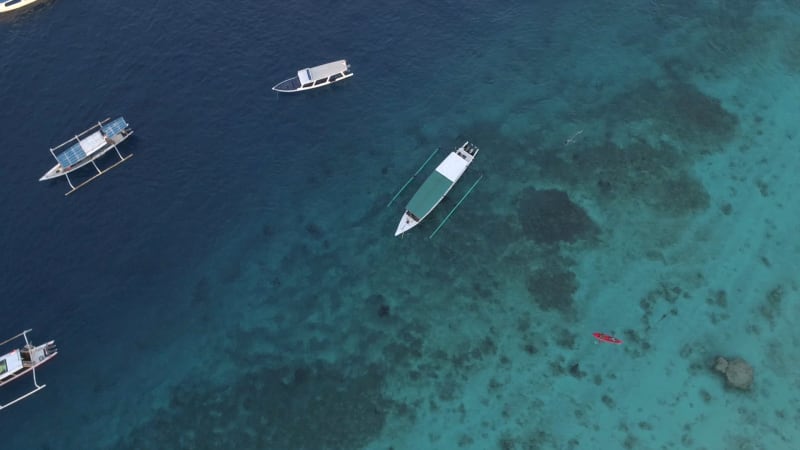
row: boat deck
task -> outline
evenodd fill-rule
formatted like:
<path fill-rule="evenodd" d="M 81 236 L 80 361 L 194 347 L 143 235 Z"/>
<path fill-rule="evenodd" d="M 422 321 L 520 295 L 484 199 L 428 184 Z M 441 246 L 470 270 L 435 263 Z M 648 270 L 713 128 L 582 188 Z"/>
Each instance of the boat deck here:
<path fill-rule="evenodd" d="M 27 333 L 32 330 L 28 329 L 0 343 L 0 347 L 4 346 L 18 340 L 24 340 L 24 344 L 10 351 L 0 357 L 0 387 L 31 374 L 34 388 L 5 403 L 0 403 L 0 411 L 28 397 L 45 388 L 45 384 L 38 384 L 36 373 L 37 368 L 57 355 L 58 351 L 53 340 L 40 345 L 34 345 L 28 340 Z"/>
<path fill-rule="evenodd" d="M 106 137 L 112 138 L 124 132 L 129 125 L 124 118 L 120 117 L 110 122 L 104 124 L 100 126 L 100 130 L 81 138 L 74 138 L 76 142 L 61 153 L 54 155 L 56 159 L 62 168 L 66 168 L 70 167 L 92 155 L 107 146 L 111 149 L 111 145 L 106 141 Z"/>
<path fill-rule="evenodd" d="M 478 150 L 473 144 L 467 142 L 452 152 L 438 165 L 436 169 L 425 181 L 411 199 L 406 208 L 407 212 L 420 221 L 437 206 L 452 187 L 460 178 L 472 161 Z"/>
<path fill-rule="evenodd" d="M 424 217 L 440 202 L 442 197 L 450 188 L 454 183 L 445 176 L 437 171 L 434 171 L 425 181 L 411 199 L 406 208 L 407 211 L 419 220 Z"/>
<path fill-rule="evenodd" d="M 282 82 L 273 87 L 273 90 L 293 91 L 299 89 L 301 85 L 297 77 L 292 78 Z"/>

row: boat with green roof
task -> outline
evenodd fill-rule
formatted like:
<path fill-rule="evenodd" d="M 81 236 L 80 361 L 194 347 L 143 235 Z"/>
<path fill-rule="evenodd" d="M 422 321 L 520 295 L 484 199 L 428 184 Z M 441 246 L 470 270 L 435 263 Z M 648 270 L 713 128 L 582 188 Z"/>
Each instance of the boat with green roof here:
<path fill-rule="evenodd" d="M 439 204 L 465 172 L 473 160 L 479 150 L 477 146 L 466 141 L 462 146 L 452 152 L 438 165 L 436 169 L 425 181 L 410 200 L 395 232 L 395 236 L 399 236 L 422 222 Z"/>

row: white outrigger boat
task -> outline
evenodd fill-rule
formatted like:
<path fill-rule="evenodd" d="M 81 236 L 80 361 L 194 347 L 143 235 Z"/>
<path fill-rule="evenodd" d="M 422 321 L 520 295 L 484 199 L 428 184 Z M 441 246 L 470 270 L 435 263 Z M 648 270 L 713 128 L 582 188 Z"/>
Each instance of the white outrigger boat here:
<path fill-rule="evenodd" d="M 5 404 L 0 404 L 0 409 L 3 409 L 16 403 L 24 399 L 45 388 L 45 384 L 39 385 L 36 376 L 36 368 L 48 361 L 57 355 L 57 351 L 54 340 L 52 340 L 40 345 L 34 345 L 30 343 L 27 335 L 32 329 L 28 329 L 19 334 L 0 343 L 0 347 L 10 343 L 15 340 L 23 337 L 25 344 L 20 348 L 16 348 L 0 357 L 0 387 L 1 387 L 29 373 L 32 374 L 34 389 Z"/>
<path fill-rule="evenodd" d="M 314 67 L 302 69 L 297 72 L 297 76 L 283 81 L 274 86 L 271 90 L 284 93 L 298 92 L 322 87 L 348 78 L 354 75 L 350 69 L 350 67 L 345 60 L 339 60 Z"/>
<path fill-rule="evenodd" d="M 37 2 L 38 0 L 7 0 L 0 3 L 0 13 L 10 12 Z"/>
<path fill-rule="evenodd" d="M 417 225 L 429 215 L 439 204 L 461 177 L 473 160 L 478 151 L 478 147 L 466 141 L 462 146 L 452 152 L 440 163 L 436 169 L 425 181 L 410 200 L 395 232 L 395 236 L 399 236 Z"/>
<path fill-rule="evenodd" d="M 133 156 L 132 154 L 123 157 L 117 146 L 134 133 L 123 117 L 112 120 L 108 118 L 50 150 L 57 163 L 38 180 L 43 181 L 65 176 L 72 189 L 64 195 L 68 195 L 92 181 Z M 68 174 L 90 163 L 98 173 L 75 187 L 71 181 Z M 115 150 L 119 158 L 117 162 L 104 170 L 100 170 L 95 161 L 112 149 Z"/>

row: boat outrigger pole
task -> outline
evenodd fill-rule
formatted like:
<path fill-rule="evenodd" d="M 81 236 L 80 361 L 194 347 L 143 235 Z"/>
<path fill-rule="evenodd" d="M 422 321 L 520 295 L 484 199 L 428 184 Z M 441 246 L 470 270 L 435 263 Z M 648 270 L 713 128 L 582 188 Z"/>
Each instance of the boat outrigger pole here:
<path fill-rule="evenodd" d="M 116 145 L 113 145 L 113 147 L 116 151 L 120 159 L 112 165 L 101 171 L 93 160 L 91 163 L 98 173 L 76 186 L 74 186 L 69 178 L 68 174 L 66 174 L 66 177 L 70 186 L 72 189 L 63 195 L 67 196 L 71 194 L 80 188 L 88 184 L 129 159 L 134 155 L 130 154 L 124 157 L 120 153 Z"/>
<path fill-rule="evenodd" d="M 134 133 L 128 124 L 122 116 L 112 120 L 107 118 L 79 134 L 49 150 L 57 163 L 38 180 L 43 181 L 63 177 L 67 179 L 70 189 L 65 195 L 69 195 L 130 158 L 132 153 L 124 157 L 117 146 Z M 97 172 L 89 178 L 78 184 L 72 181 L 71 173 L 89 165 Z M 104 169 L 99 168 L 97 161 L 112 150 L 117 154 L 118 161 Z"/>
<path fill-rule="evenodd" d="M 460 205 L 467 197 L 473 190 L 481 180 L 484 174 L 481 175 L 473 184 L 457 203 L 451 210 L 443 220 L 432 233 L 427 239 L 432 239 L 437 232 L 441 229 L 446 222 Z"/>
<path fill-rule="evenodd" d="M 387 205 L 388 208 L 404 190 L 423 169 L 432 158 L 439 150 L 438 146 L 419 168 L 400 189 L 394 196 Z"/>
<path fill-rule="evenodd" d="M 88 184 L 133 156 L 133 153 L 123 157 L 116 144 L 113 140 L 108 139 L 108 142 L 115 151 L 118 156 L 119 160 L 109 167 L 103 170 L 99 168 L 94 160 L 90 161 L 92 165 L 98 173 L 76 186 L 74 186 L 69 177 L 69 174 L 65 174 L 69 185 L 72 189 L 65 194 L 66 197 L 80 188 Z M 109 118 L 102 122 L 98 122 L 97 125 L 101 130 L 103 125 Z M 76 135 L 76 140 L 78 139 Z"/>
<path fill-rule="evenodd" d="M 0 347 L 20 338 L 24 339 L 25 344 L 20 347 L 15 346 L 13 350 L 0 356 L 0 387 L 25 375 L 32 375 L 34 388 L 26 393 L 9 402 L 0 405 L 0 411 L 36 393 L 45 388 L 47 384 L 39 384 L 36 375 L 37 367 L 55 357 L 58 351 L 53 340 L 40 345 L 33 345 L 26 334 L 32 330 L 28 329 L 17 335 L 0 343 Z"/>

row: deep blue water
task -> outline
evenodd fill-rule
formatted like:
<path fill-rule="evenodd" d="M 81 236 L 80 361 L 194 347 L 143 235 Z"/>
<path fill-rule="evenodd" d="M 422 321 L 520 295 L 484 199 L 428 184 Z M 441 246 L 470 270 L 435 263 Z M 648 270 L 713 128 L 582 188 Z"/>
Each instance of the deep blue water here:
<path fill-rule="evenodd" d="M 0 433 L 9 449 L 268 448 L 272 449 L 427 448 L 687 448 L 778 448 L 792 440 L 751 415 L 779 418 L 788 429 L 796 413 L 765 390 L 740 398 L 700 369 L 714 352 L 748 357 L 775 391 L 790 386 L 776 359 L 760 360 L 762 342 L 785 339 L 774 300 L 768 314 L 758 302 L 778 284 L 794 286 L 789 268 L 776 268 L 742 286 L 730 268 L 797 259 L 765 238 L 760 255 L 743 252 L 720 269 L 715 263 L 733 213 L 763 225 L 764 204 L 748 178 L 752 170 L 783 168 L 791 147 L 763 124 L 781 123 L 786 111 L 763 108 L 773 90 L 757 76 L 792 76 L 793 52 L 787 51 L 767 65 L 757 59 L 772 17 L 796 17 L 795 7 L 759 10 L 746 2 L 348 1 L 135 2 L 42 0 L 40 5 L 0 19 L 0 253 L 0 333 L 10 336 L 29 327 L 36 342 L 55 338 L 61 354 L 38 372 L 47 389 L 0 414 Z M 474 168 L 444 204 L 449 210 L 480 173 L 486 177 L 434 241 L 424 239 L 447 212 L 439 211 L 403 240 L 391 237 L 410 191 L 389 209 L 385 204 L 435 147 L 452 148 L 469 138 L 482 149 Z M 126 117 L 135 134 L 119 148 L 135 157 L 67 198 L 64 180 L 42 183 L 36 180 L 54 163 L 48 149 L 105 117 Z M 304 67 L 342 58 L 351 62 L 355 77 L 329 88 L 296 96 L 277 96 L 269 88 Z M 531 188 L 562 190 L 580 207 L 561 205 L 542 219 Z M 591 345 L 591 331 L 618 332 L 627 343 L 617 351 Z M 772 200 L 793 184 L 766 170 L 757 183 L 772 183 Z M 730 310 L 722 314 L 707 297 L 730 288 Z M 543 243 L 537 233 L 549 227 L 578 236 Z M 771 220 L 789 230 L 795 224 L 780 202 Z M 771 150 L 769 165 L 754 150 L 745 157 L 735 152 L 750 145 Z M 586 210 L 596 225 L 583 229 L 573 210 Z M 730 336 L 727 319 L 747 329 L 750 337 Z M 675 327 L 669 340 L 657 335 L 661 323 Z M 25 386 L 20 380 L 3 393 L 11 396 Z M 674 304 L 676 286 L 690 302 Z M 763 88 L 742 94 L 735 86 Z M 555 306 L 541 298 L 574 302 Z"/>
<path fill-rule="evenodd" d="M 495 7 L 446 1 L 411 5 L 394 2 L 279 2 L 245 1 L 223 7 L 217 2 L 70 2 L 54 0 L 0 21 L 2 108 L 0 112 L 0 137 L 6 156 L 0 167 L 3 206 L 0 327 L 7 335 L 31 326 L 35 340 L 56 339 L 62 353 L 39 377 L 49 384 L 46 390 L 2 415 L 3 434 L 22 429 L 22 437 L 42 424 L 47 431 L 36 435 L 35 445 L 50 448 L 89 448 L 98 444 L 89 437 L 108 428 L 102 421 L 139 394 L 126 383 L 126 373 L 148 367 L 161 339 L 187 338 L 182 323 L 200 312 L 181 297 L 200 276 L 209 254 L 222 248 L 242 230 L 269 228 L 277 236 L 310 216 L 321 222 L 326 212 L 348 207 L 348 226 L 374 206 L 361 185 L 395 160 L 410 167 L 418 162 L 397 157 L 405 150 L 386 145 L 407 131 L 397 118 L 415 108 L 420 114 L 410 120 L 419 124 L 448 107 L 430 100 L 463 68 L 440 62 L 439 57 L 474 53 L 477 39 L 487 38 L 485 15 L 495 13 Z M 136 133 L 120 149 L 134 158 L 68 198 L 64 181 L 38 183 L 38 178 L 53 162 L 48 149 L 105 117 L 124 115 Z M 345 57 L 352 63 L 357 77 L 334 88 L 300 98 L 278 97 L 268 89 L 303 66 Z M 385 186 L 368 186 L 387 195 L 405 175 L 401 171 Z M 166 377 L 170 371 L 153 365 L 153 377 Z M 180 366 L 192 355 L 171 358 Z M 324 225 L 335 236 L 337 224 Z M 441 143 L 424 142 L 423 150 Z"/>

